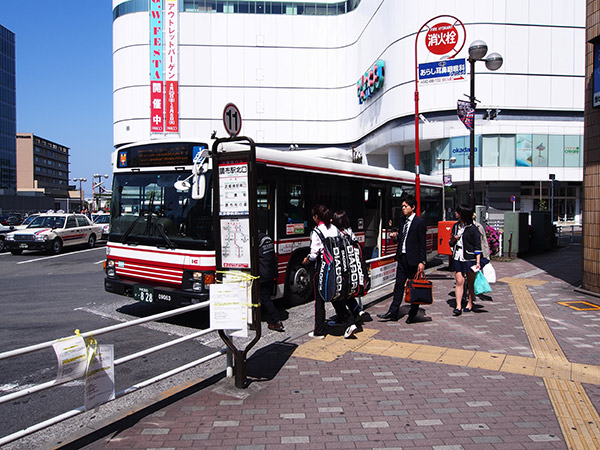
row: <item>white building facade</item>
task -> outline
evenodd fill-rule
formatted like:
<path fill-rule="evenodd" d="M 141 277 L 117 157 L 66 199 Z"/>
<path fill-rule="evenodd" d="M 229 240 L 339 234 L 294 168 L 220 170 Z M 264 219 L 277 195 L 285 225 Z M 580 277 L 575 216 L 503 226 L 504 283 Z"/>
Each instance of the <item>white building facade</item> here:
<path fill-rule="evenodd" d="M 114 108 L 114 145 L 170 137 L 205 140 L 215 131 L 218 137 L 226 136 L 223 121 L 224 105 L 235 103 L 243 119 L 241 132 L 264 147 L 309 149 L 334 146 L 361 153 L 364 164 L 415 171 L 415 59 L 418 64 L 435 63 L 445 56 L 430 52 L 426 28 L 417 35 L 423 24 L 450 23 L 456 26 L 465 45 L 454 59 L 468 58 L 468 45 L 475 40 L 485 40 L 491 52 L 501 53 L 505 61 L 499 70 L 490 72 L 482 61 L 475 64 L 477 109 L 475 115 L 475 180 L 477 204 L 508 210 L 514 195 L 517 210 L 531 211 L 547 205 L 551 195 L 549 177 L 555 175 L 555 218 L 580 221 L 583 149 L 583 117 L 585 76 L 585 0 L 463 0 L 419 2 L 400 0 L 295 1 L 113 0 Z M 467 201 L 469 178 L 469 131 L 457 117 L 457 100 L 469 100 L 468 62 L 463 77 L 419 84 L 419 156 L 421 173 L 442 174 L 437 158 L 457 158 L 455 163 L 446 163 L 445 172 L 453 177 L 456 202 Z M 359 102 L 357 83 L 374 67 L 384 67 L 370 97 Z M 449 16 L 430 21 L 447 13 L 464 24 L 465 35 Z"/>

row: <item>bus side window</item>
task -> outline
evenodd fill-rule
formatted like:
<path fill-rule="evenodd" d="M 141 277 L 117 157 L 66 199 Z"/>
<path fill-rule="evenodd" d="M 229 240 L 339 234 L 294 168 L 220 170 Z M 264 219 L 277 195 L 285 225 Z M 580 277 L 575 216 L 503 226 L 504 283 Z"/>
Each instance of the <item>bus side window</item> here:
<path fill-rule="evenodd" d="M 305 207 L 303 193 L 303 187 L 300 181 L 291 181 L 286 183 L 286 188 L 284 202 L 286 222 L 290 224 L 297 223 L 303 223 L 306 221 L 305 212 Z"/>

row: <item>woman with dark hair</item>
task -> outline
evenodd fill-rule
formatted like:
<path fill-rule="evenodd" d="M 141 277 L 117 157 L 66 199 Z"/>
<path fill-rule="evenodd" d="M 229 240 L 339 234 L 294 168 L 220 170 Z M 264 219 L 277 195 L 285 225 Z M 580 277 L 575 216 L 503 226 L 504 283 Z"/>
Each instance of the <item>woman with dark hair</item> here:
<path fill-rule="evenodd" d="M 359 325 L 363 322 L 372 320 L 369 314 L 363 310 L 359 301 L 352 295 L 347 295 L 345 299 L 333 303 L 338 318 L 338 322 L 347 323 L 350 316 L 347 311 L 349 311 L 354 320 L 346 330 L 344 334 L 344 338 L 350 338 L 357 330 Z M 333 213 L 333 223 L 343 235 L 347 236 L 352 242 L 357 240 L 350 225 L 350 222 L 346 212 L 342 210 Z"/>
<path fill-rule="evenodd" d="M 331 222 L 332 218 L 330 210 L 325 206 L 320 204 L 313 207 L 311 213 L 313 219 L 317 226 L 312 231 L 310 237 L 311 242 L 309 254 L 303 259 L 303 264 L 316 263 L 318 259 L 322 258 L 324 246 L 322 241 L 315 229 L 318 229 L 324 237 L 336 237 L 339 233 L 338 229 Z M 325 301 L 319 294 L 315 287 L 315 323 L 313 331 L 309 333 L 309 336 L 314 338 L 323 339 L 326 334 L 326 324 Z M 317 285 L 316 275 L 319 272 L 315 271 L 314 287 Z"/>
<path fill-rule="evenodd" d="M 453 227 L 450 240 L 450 245 L 453 249 L 451 268 L 455 271 L 456 287 L 455 285 L 456 305 L 453 311 L 453 315 L 457 316 L 464 312 L 469 312 L 472 310 L 474 297 L 474 283 L 477 271 L 481 269 L 481 237 L 478 228 L 473 225 L 473 211 L 469 206 L 462 205 L 456 210 L 459 220 Z M 462 301 L 465 279 L 468 284 L 468 298 L 466 307 L 462 310 Z"/>

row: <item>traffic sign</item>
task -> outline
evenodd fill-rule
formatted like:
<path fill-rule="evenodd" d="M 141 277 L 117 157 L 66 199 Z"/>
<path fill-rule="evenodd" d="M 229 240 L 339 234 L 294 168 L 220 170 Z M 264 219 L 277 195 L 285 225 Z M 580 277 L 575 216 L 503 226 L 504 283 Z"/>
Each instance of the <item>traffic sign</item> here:
<path fill-rule="evenodd" d="M 225 129 L 231 137 L 236 136 L 240 133 L 241 128 L 242 124 L 242 119 L 241 114 L 239 110 L 233 103 L 230 103 L 225 106 L 223 114 L 223 121 Z"/>
<path fill-rule="evenodd" d="M 510 201 L 514 203 L 516 200 L 516 198 L 513 194 L 510 198 Z"/>

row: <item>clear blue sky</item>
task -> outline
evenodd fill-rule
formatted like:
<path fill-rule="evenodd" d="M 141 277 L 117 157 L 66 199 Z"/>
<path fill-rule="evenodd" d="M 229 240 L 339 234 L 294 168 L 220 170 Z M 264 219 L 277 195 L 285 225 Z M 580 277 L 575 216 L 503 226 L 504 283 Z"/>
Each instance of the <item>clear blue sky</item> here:
<path fill-rule="evenodd" d="M 91 180 L 94 173 L 111 174 L 110 155 L 113 149 L 112 72 L 112 0 L 74 0 L 46 1 L 2 0 L 0 24 L 14 33 L 16 42 L 16 74 L 17 132 L 28 132 L 70 148 L 70 178 L 79 177 L 86 177 L 89 181 L 83 184 L 86 198 L 91 196 Z"/>

